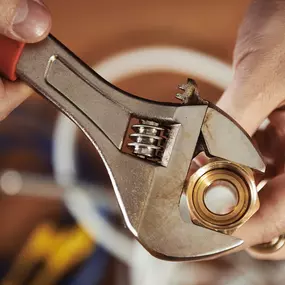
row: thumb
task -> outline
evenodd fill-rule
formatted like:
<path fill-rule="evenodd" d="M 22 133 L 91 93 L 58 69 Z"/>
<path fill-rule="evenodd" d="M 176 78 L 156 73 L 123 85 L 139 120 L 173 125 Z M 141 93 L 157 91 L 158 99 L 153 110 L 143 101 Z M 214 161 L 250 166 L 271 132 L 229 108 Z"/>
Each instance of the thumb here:
<path fill-rule="evenodd" d="M 284 81 L 284 79 L 280 80 L 266 65 L 268 62 L 254 64 L 254 69 L 250 63 L 260 56 L 256 55 L 249 55 L 248 60 L 244 60 L 236 70 L 233 81 L 224 93 L 217 104 L 219 107 L 235 119 L 245 130 L 249 135 L 253 135 L 258 128 L 269 115 L 275 109 L 283 102 L 284 87 L 277 83 Z"/>
<path fill-rule="evenodd" d="M 257 0 L 252 2 L 241 26 L 239 32 L 234 54 L 234 77 L 232 82 L 218 103 L 219 107 L 230 115 L 251 135 L 254 133 L 263 121 L 274 109 L 282 104 L 285 98 L 285 67 L 284 63 L 285 57 L 285 52 L 284 48 L 285 40 L 284 36 L 285 24 L 285 1 L 279 1 L 280 6 L 276 4 L 277 1 Z"/>
<path fill-rule="evenodd" d="M 19 41 L 28 42 L 35 42 L 40 40 L 44 38 L 49 33 L 51 26 L 51 17 L 49 12 L 45 5 L 39 0 L 0 0 L 0 34 L 6 35 L 6 36 Z"/>

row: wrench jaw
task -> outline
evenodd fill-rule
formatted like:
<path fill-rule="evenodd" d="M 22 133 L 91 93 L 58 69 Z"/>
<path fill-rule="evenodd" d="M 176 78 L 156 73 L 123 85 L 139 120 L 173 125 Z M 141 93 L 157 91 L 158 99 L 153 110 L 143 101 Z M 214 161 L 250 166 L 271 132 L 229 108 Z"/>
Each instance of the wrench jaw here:
<path fill-rule="evenodd" d="M 202 127 L 202 132 L 205 143 L 206 150 L 209 155 L 214 157 L 218 157 L 234 163 L 236 163 L 263 173 L 265 172 L 265 164 L 260 153 L 253 144 L 250 138 L 242 128 L 231 118 L 216 106 L 209 106 Z"/>
<path fill-rule="evenodd" d="M 149 232 L 142 230 L 138 233 L 138 240 L 147 250 L 151 254 L 155 257 L 163 260 L 176 261 L 197 261 L 215 259 L 235 250 L 243 244 L 243 241 L 235 237 L 219 233 L 190 223 L 186 223 L 179 218 L 181 217 L 174 218 L 174 212 L 172 218 L 167 225 L 163 224 L 163 220 L 159 222 L 158 229 L 154 232 Z"/>
<path fill-rule="evenodd" d="M 258 210 L 260 206 L 256 184 L 253 171 L 261 172 L 265 172 L 265 165 L 258 150 L 254 146 L 250 138 L 241 127 L 222 111 L 215 106 L 210 105 L 205 116 L 201 130 L 200 149 L 203 149 L 210 159 L 210 161 L 194 173 L 190 178 L 187 188 L 187 198 L 190 215 L 193 222 L 198 225 L 227 234 L 232 234 L 255 214 Z M 235 195 L 237 200 L 230 210 L 224 210 L 223 214 L 216 213 L 208 209 L 205 200 L 207 191 L 214 188 L 219 189 L 226 188 Z"/>
<path fill-rule="evenodd" d="M 138 238 L 151 254 L 162 259 L 181 261 L 186 260 L 190 261 L 212 259 L 234 251 L 243 244 L 242 240 L 229 235 L 249 219 L 259 209 L 259 202 L 256 188 L 253 177 L 252 171 L 265 172 L 265 165 L 258 150 L 254 146 L 250 138 L 241 127 L 222 111 L 215 106 L 202 104 L 204 100 L 197 100 L 199 104 L 194 106 L 186 112 L 188 116 L 183 117 L 183 109 L 179 108 L 175 118 L 182 126 L 180 133 L 184 140 L 178 135 L 167 169 L 157 169 L 154 178 L 153 187 L 149 194 L 148 202 L 144 211 L 138 231 Z M 178 159 L 180 153 L 186 161 L 191 161 L 196 147 L 196 149 L 203 149 L 212 157 L 216 157 L 224 160 L 223 165 L 241 172 L 245 181 L 249 187 L 248 208 L 240 219 L 228 230 L 221 230 L 209 227 L 202 223 L 185 223 L 182 219 L 178 210 L 179 202 L 177 195 L 181 195 L 183 188 L 182 184 L 187 185 L 187 180 L 185 174 L 189 169 L 189 165 L 183 167 L 183 159 Z M 196 144 L 195 148 L 189 140 L 184 149 L 185 138 L 190 134 L 192 135 L 191 140 Z M 201 128 L 200 137 L 189 123 L 195 122 L 196 127 Z M 204 109 L 204 116 L 199 117 L 199 107 Z M 204 137 L 202 142 L 192 138 Z M 187 158 L 186 148 L 191 154 Z M 186 96 L 192 100 L 190 93 Z M 202 122 L 198 120 L 203 117 Z M 200 143 L 204 144 L 198 148 Z"/>
<path fill-rule="evenodd" d="M 242 241 L 236 238 L 203 228 L 192 223 L 185 222 L 181 217 L 179 207 L 180 199 L 184 189 L 190 165 L 198 140 L 201 129 L 208 106 L 206 105 L 200 105 L 196 106 L 188 106 L 178 107 L 174 115 L 173 120 L 179 123 L 181 126 L 177 134 L 170 158 L 167 167 L 152 167 L 152 174 L 147 177 L 140 175 L 140 181 L 149 181 L 149 187 L 138 221 L 136 228 L 137 238 L 148 251 L 155 256 L 161 259 L 180 261 L 186 260 L 190 261 L 207 259 L 216 257 L 224 254 L 242 244 Z"/>
<path fill-rule="evenodd" d="M 173 144 L 167 167 L 149 161 L 129 154 L 120 152 L 92 123 L 89 128 L 94 128 L 90 138 L 98 148 L 108 170 L 122 212 L 127 226 L 140 243 L 154 256 L 160 259 L 176 261 L 191 261 L 212 259 L 226 254 L 242 245 L 243 241 L 235 237 L 211 230 L 194 223 L 188 223 L 182 220 L 179 209 L 179 204 L 181 195 L 187 186 L 187 178 L 190 165 L 201 134 L 205 135 L 210 130 L 215 134 L 215 128 L 211 124 L 208 114 L 213 113 L 218 116 L 217 111 L 205 105 L 183 106 L 177 107 L 171 120 L 180 126 Z M 263 172 L 262 161 L 257 150 L 253 147 L 249 138 L 230 120 L 226 130 L 233 130 L 239 134 L 235 139 L 235 151 L 242 152 L 250 152 L 251 160 L 251 166 Z M 211 155 L 217 155 L 223 158 L 237 162 L 230 152 L 220 154 L 211 144 L 209 139 L 205 141 Z M 163 123 L 163 115 L 157 119 Z M 232 137 L 227 131 L 228 139 Z M 247 160 L 242 163 L 247 165 Z M 225 116 L 221 115 L 223 121 Z"/>
<path fill-rule="evenodd" d="M 98 150 L 105 164 L 112 182 L 126 225 L 140 243 L 154 256 L 164 260 L 181 261 L 186 260 L 190 261 L 214 258 L 223 254 L 241 245 L 242 241 L 236 238 L 212 231 L 182 220 L 179 209 L 180 198 L 185 186 L 185 181 L 207 109 L 206 105 L 198 106 L 183 106 L 176 108 L 172 119 L 182 126 L 177 133 L 167 167 L 153 163 L 135 156 L 120 152 L 95 125 L 89 122 L 83 129 Z"/>

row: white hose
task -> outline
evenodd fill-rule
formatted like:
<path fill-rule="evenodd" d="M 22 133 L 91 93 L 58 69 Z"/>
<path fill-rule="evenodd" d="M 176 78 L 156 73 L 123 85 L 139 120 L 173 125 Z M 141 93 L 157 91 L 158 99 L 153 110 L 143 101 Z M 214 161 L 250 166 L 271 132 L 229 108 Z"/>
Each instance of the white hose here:
<path fill-rule="evenodd" d="M 77 221 L 84 227 L 91 237 L 95 237 L 98 244 L 104 245 L 105 249 L 107 249 L 109 253 L 118 258 L 127 265 L 132 258 L 131 249 L 134 241 L 128 238 L 113 227 L 106 221 L 102 217 L 98 210 L 100 206 L 85 192 L 81 188 L 69 187 L 65 194 L 65 201 L 66 205 L 71 212 L 74 216 Z M 102 189 L 98 189 L 98 191 L 102 191 Z"/>
<path fill-rule="evenodd" d="M 160 261 L 154 258 L 145 251 L 136 241 L 132 241 L 128 238 L 117 231 L 102 218 L 95 203 L 91 203 L 90 199 L 77 189 L 77 191 L 66 191 L 66 205 L 81 224 L 83 224 L 91 235 L 112 254 L 121 260 L 128 263 L 133 269 L 131 276 L 132 285 L 175 284 L 181 284 L 190 281 L 193 276 L 190 270 L 183 270 L 179 264 Z M 174 47 L 157 46 L 159 47 L 144 48 L 128 51 L 109 58 L 93 68 L 103 77 L 110 82 L 116 82 L 125 78 L 148 72 L 163 71 L 170 71 L 175 72 L 203 80 L 223 89 L 227 87 L 232 77 L 232 71 L 230 66 L 210 56 L 191 50 Z M 57 118 L 54 134 L 52 163 L 54 168 L 55 178 L 59 184 L 70 187 L 76 180 L 76 174 L 75 147 L 77 127 L 61 113 Z"/>
<path fill-rule="evenodd" d="M 52 162 L 54 173 L 55 178 L 58 184 L 65 186 L 69 185 L 73 185 L 76 181 L 76 163 L 75 159 L 76 149 L 76 138 L 77 128 L 71 120 L 69 120 L 64 114 L 60 113 L 57 118 L 53 132 Z"/>
<path fill-rule="evenodd" d="M 152 47 L 142 48 L 120 53 L 100 63 L 95 68 L 96 72 L 109 81 L 117 81 L 139 74 L 151 72 L 168 71 L 175 72 L 181 74 L 190 75 L 194 78 L 199 78 L 224 90 L 228 85 L 232 78 L 232 70 L 231 66 L 215 58 L 197 51 L 176 47 L 169 47 L 161 46 L 159 47 Z"/>

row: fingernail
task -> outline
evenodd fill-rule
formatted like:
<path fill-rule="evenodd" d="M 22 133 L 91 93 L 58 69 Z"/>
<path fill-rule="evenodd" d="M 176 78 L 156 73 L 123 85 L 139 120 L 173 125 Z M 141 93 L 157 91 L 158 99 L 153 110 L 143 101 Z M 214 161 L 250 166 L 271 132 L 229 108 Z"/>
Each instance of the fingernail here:
<path fill-rule="evenodd" d="M 12 32 L 14 36 L 22 40 L 29 42 L 34 42 L 39 40 L 49 32 L 51 25 L 51 17 L 49 12 L 45 5 L 39 0 L 20 0 L 17 8 L 12 28 Z"/>

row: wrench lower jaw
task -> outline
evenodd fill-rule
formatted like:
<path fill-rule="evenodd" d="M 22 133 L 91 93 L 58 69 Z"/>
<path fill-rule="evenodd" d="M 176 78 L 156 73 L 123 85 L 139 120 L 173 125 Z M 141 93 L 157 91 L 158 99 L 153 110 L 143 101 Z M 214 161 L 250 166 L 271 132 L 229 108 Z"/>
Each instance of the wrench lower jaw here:
<path fill-rule="evenodd" d="M 143 246 L 154 256 L 162 260 L 179 261 L 196 261 L 213 259 L 229 253 L 229 251 L 234 251 L 243 244 L 243 241 L 235 237 L 227 235 L 198 226 L 192 223 L 187 223 L 182 220 L 178 209 L 167 216 L 154 220 L 150 228 L 149 221 L 145 221 L 138 232 L 138 239 Z M 156 232 L 150 229 L 156 224 Z"/>

